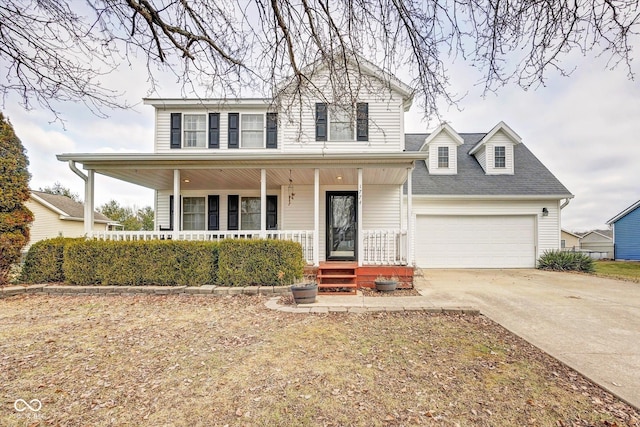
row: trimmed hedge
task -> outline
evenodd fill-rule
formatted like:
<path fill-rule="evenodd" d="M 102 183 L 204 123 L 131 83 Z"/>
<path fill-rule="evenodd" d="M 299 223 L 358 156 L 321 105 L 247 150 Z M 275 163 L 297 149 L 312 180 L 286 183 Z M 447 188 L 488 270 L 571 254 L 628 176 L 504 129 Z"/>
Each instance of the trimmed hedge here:
<path fill-rule="evenodd" d="M 234 240 L 228 239 L 220 242 L 220 249 L 218 279 L 218 285 L 225 286 L 270 285 L 276 286 L 284 284 L 290 284 L 303 276 L 305 262 L 303 256 L 301 245 L 296 242 L 281 240 Z"/>
<path fill-rule="evenodd" d="M 70 238 L 59 237 L 55 238 L 42 240 L 35 243 L 30 247 L 26 255 L 20 278 L 23 283 L 40 283 L 63 282 L 65 279 L 63 268 L 64 252 L 64 247 L 69 243 L 75 241 L 84 240 L 84 238 Z"/>
<path fill-rule="evenodd" d="M 577 271 L 590 273 L 594 272 L 595 268 L 592 259 L 586 254 L 578 252 L 573 252 L 552 250 L 550 251 L 545 251 L 538 261 L 538 268 L 542 269 L 558 271 Z"/>
<path fill-rule="evenodd" d="M 172 241 L 114 241 L 86 240 L 71 243 L 66 246 L 64 252 L 64 271 L 67 282 L 82 285 L 94 284 L 111 285 L 177 285 L 198 286 L 216 283 L 218 248 L 218 242 Z"/>

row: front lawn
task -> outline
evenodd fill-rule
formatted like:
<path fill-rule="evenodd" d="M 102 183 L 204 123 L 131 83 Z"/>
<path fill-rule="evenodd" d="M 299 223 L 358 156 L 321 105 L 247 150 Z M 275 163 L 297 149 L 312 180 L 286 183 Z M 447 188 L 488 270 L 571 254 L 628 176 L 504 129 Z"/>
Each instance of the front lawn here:
<path fill-rule="evenodd" d="M 26 295 L 0 300 L 0 425 L 129 426 L 385 426 L 413 425 L 534 426 L 640 425 L 640 414 L 550 357 L 482 316 L 461 317 L 420 313 L 402 313 L 303 315 L 266 310 L 261 296 L 212 297 L 180 296 L 66 296 Z M 42 404 L 39 412 L 29 410 L 20 400 Z"/>
<path fill-rule="evenodd" d="M 595 273 L 601 276 L 605 276 L 615 278 L 620 278 L 640 282 L 640 262 L 626 261 L 594 261 Z"/>

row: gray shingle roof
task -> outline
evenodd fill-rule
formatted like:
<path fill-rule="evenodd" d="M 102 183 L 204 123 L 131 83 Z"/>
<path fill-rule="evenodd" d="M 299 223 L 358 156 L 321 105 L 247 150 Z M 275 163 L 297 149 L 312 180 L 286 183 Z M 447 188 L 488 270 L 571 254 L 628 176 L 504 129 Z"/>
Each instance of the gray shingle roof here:
<path fill-rule="evenodd" d="M 31 193 L 36 195 L 45 201 L 66 214 L 66 216 L 73 218 L 84 218 L 84 205 L 75 201 L 68 197 L 63 195 L 55 195 L 39 191 L 33 191 L 32 189 Z M 104 215 L 98 212 L 94 212 L 94 220 L 104 222 L 114 222 Z"/>
<path fill-rule="evenodd" d="M 492 195 L 501 196 L 537 196 L 550 195 L 566 197 L 572 196 L 569 190 L 521 143 L 514 146 L 514 175 L 486 175 L 484 171 L 474 156 L 467 154 L 487 133 L 460 133 L 465 142 L 457 148 L 457 175 L 430 175 L 424 161 L 417 161 L 412 177 L 412 191 L 414 195 L 449 195 L 472 196 Z M 405 141 L 406 151 L 418 151 L 429 134 L 405 134 Z"/>

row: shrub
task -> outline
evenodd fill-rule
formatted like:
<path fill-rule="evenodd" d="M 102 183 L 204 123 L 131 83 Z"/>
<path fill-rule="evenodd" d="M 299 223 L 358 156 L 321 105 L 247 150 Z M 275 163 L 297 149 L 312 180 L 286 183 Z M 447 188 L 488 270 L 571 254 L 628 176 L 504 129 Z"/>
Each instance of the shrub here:
<path fill-rule="evenodd" d="M 71 242 L 80 240 L 84 238 L 68 238 L 59 237 L 38 241 L 32 245 L 26 255 L 20 278 L 21 281 L 27 283 L 38 283 L 63 282 L 65 279 L 63 268 L 64 252 L 64 246 Z"/>
<path fill-rule="evenodd" d="M 22 255 L 22 250 L 29 240 L 29 226 L 33 219 L 33 213 L 24 205 L 31 195 L 28 185 L 30 175 L 27 168 L 29 163 L 23 146 L 20 140 L 16 135 L 12 126 L 0 112 L 0 285 L 7 282 L 13 265 L 19 261 Z"/>
<path fill-rule="evenodd" d="M 538 268 L 540 269 L 560 271 L 577 271 L 590 273 L 594 271 L 594 267 L 593 260 L 586 254 L 579 252 L 573 252 L 550 250 L 552 251 L 545 251 L 538 261 Z"/>
<path fill-rule="evenodd" d="M 290 284 L 302 277 L 304 268 L 304 260 L 301 245 L 296 242 L 280 240 L 234 240 L 228 239 L 220 243 L 219 267 L 217 284 L 223 286 L 272 285 Z"/>
<path fill-rule="evenodd" d="M 218 255 L 218 242 L 168 241 L 111 241 L 85 240 L 71 243 L 65 247 L 63 267 L 67 281 L 74 284 L 131 285 L 179 285 L 196 286 L 216 283 Z"/>

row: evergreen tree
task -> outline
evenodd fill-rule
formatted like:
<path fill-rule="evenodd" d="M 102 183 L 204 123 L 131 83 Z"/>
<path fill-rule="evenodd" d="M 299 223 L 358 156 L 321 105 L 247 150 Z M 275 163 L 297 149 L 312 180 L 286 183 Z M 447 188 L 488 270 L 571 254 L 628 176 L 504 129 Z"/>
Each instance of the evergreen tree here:
<path fill-rule="evenodd" d="M 33 215 L 25 205 L 30 196 L 29 183 L 30 175 L 28 171 L 28 161 L 25 150 L 20 140 L 16 135 L 10 122 L 0 112 L 0 284 L 4 284 L 8 281 L 10 269 L 13 264 L 20 260 L 22 250 L 29 240 L 29 227 L 33 219 Z"/>

